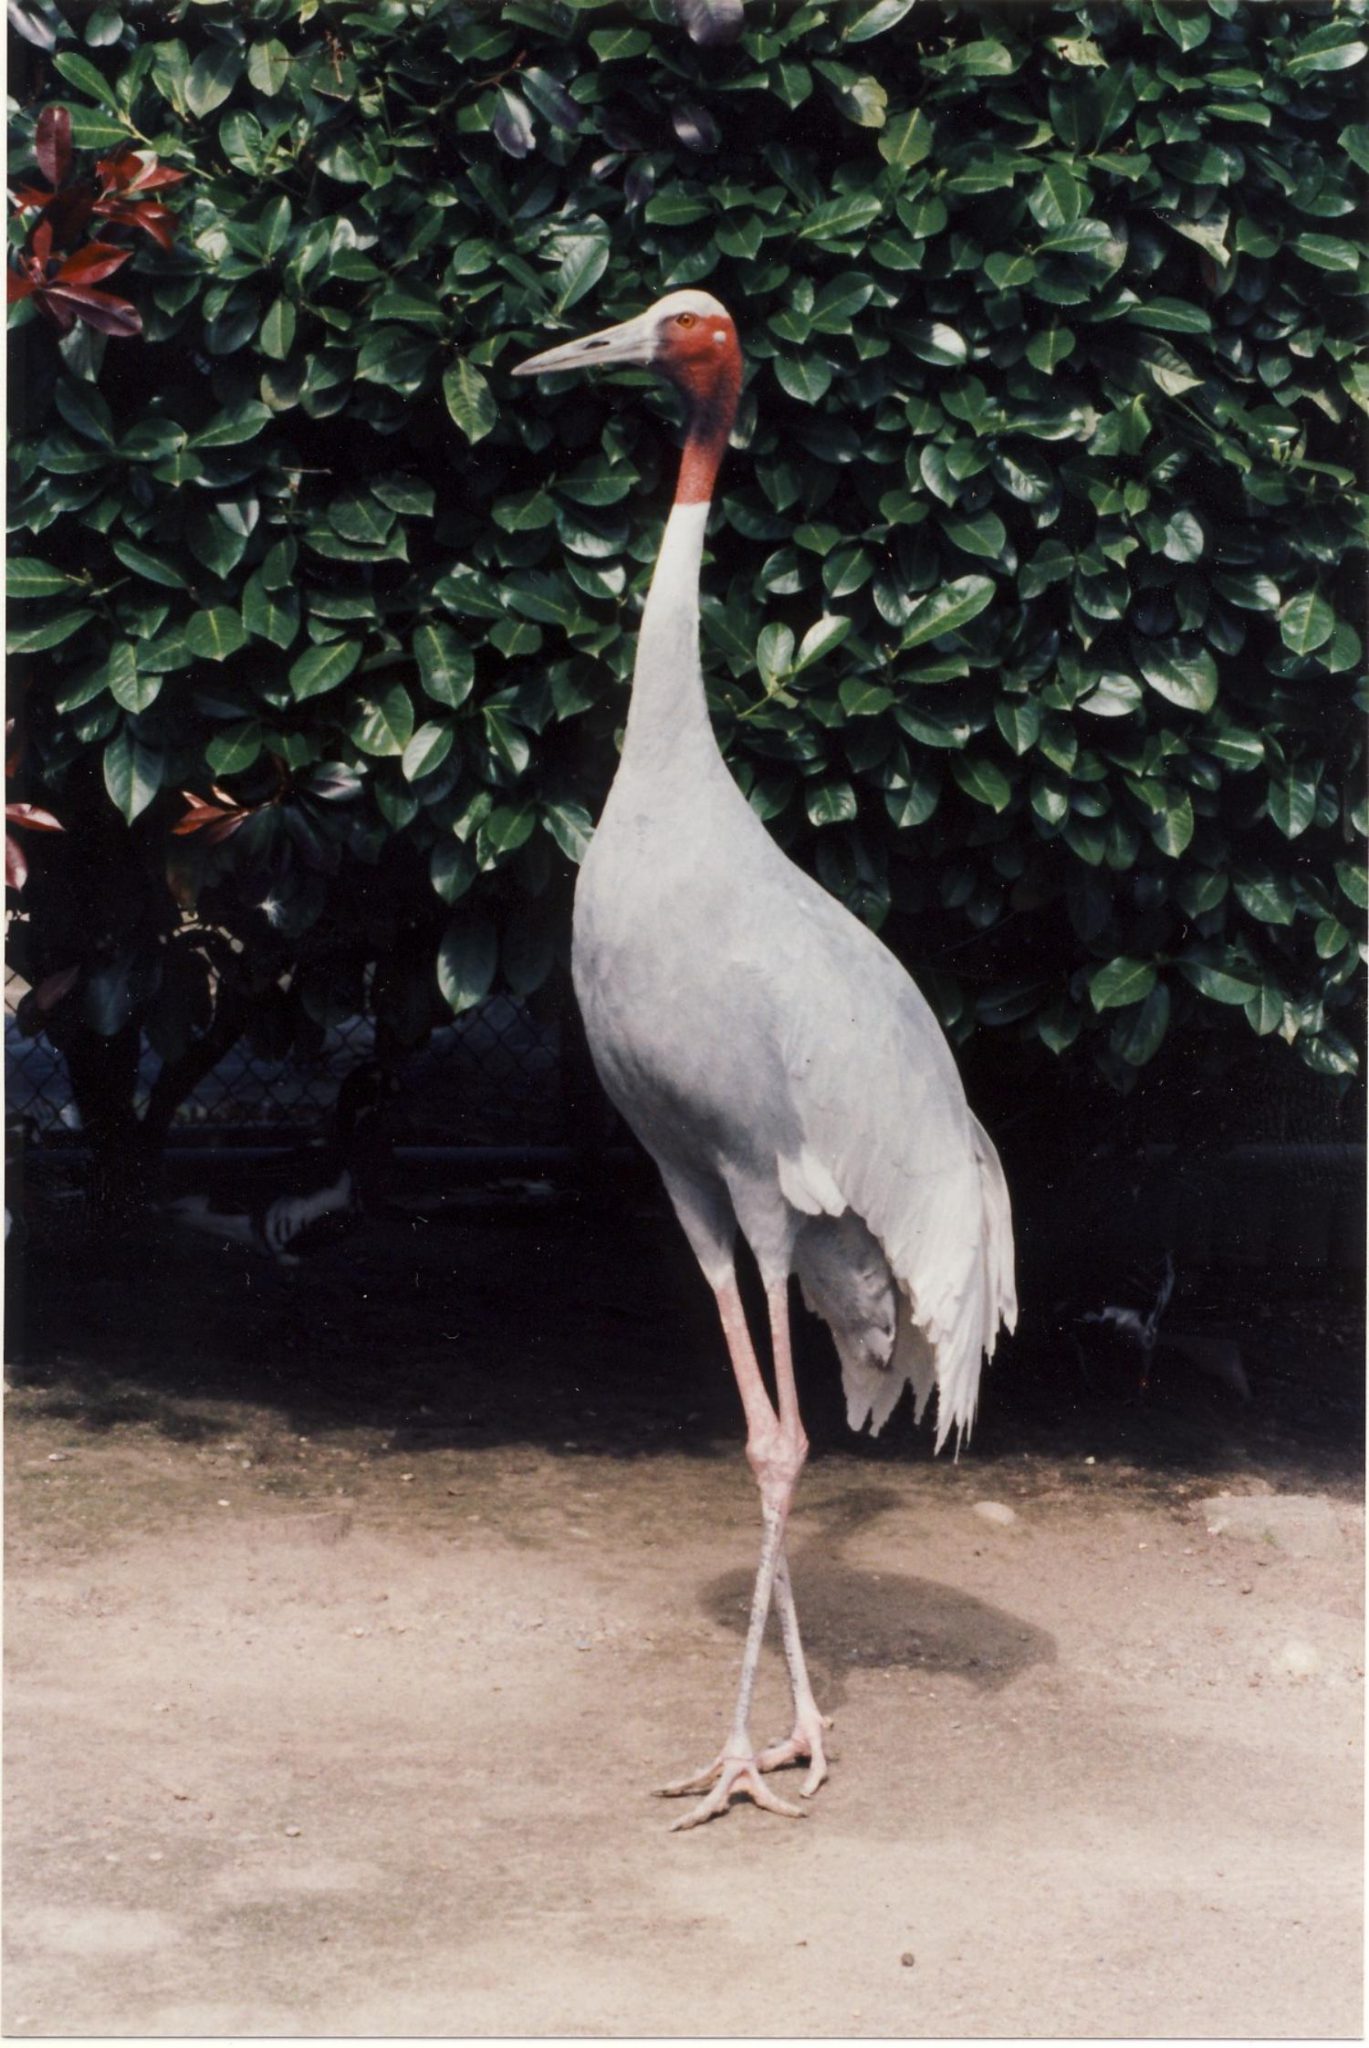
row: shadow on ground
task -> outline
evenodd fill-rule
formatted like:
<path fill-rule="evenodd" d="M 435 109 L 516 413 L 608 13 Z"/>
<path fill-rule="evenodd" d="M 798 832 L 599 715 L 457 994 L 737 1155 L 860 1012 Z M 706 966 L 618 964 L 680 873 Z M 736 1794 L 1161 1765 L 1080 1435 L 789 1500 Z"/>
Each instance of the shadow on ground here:
<path fill-rule="evenodd" d="M 980 1692 L 999 1692 L 1028 1667 L 1056 1662 L 1054 1637 L 1021 1617 L 950 1586 L 901 1573 L 860 1568 L 842 1555 L 845 1546 L 888 1511 L 906 1508 L 906 1496 L 886 1488 L 858 1486 L 798 1517 L 788 1543 L 813 1678 L 828 1711 L 845 1702 L 847 1674 L 855 1670 L 906 1670 L 926 1677 L 957 1676 Z M 742 1639 L 746 1635 L 753 1574 L 740 1568 L 718 1576 L 700 1590 L 700 1607 L 716 1621 Z"/>

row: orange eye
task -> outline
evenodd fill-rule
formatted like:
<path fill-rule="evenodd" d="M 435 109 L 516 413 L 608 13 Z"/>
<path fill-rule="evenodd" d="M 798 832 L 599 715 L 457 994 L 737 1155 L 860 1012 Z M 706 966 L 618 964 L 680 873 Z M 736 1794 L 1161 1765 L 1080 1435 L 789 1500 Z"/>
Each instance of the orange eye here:
<path fill-rule="evenodd" d="M 690 312 L 683 312 L 675 316 L 675 324 L 687 328 L 692 327 L 696 322 L 697 316 Z"/>

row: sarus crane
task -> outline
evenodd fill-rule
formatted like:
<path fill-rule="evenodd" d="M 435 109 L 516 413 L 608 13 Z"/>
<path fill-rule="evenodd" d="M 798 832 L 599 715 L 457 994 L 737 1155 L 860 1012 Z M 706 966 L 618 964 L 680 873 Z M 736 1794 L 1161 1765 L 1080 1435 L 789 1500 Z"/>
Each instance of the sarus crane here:
<path fill-rule="evenodd" d="M 700 575 L 709 505 L 738 404 L 743 362 L 733 319 L 712 295 L 681 289 L 630 320 L 538 354 L 515 371 L 527 377 L 619 364 L 654 367 L 682 392 L 688 420 L 677 487 L 644 609 L 619 767 L 577 881 L 573 926 L 573 980 L 595 1066 L 609 1096 L 653 1157 L 716 1303 L 745 1414 L 747 1458 L 760 1492 L 764 1531 L 734 1716 L 724 1750 L 705 1770 L 662 1789 L 702 1797 L 673 1825 L 688 1829 L 724 1811 L 736 1794 L 792 1818 L 804 1810 L 775 1795 L 764 1775 L 787 1764 L 807 1763 L 803 1797 L 826 1779 L 823 1718 L 807 1676 L 785 1550 L 786 1522 L 808 1448 L 798 1402 L 790 1344 L 789 1275 L 829 1325 L 839 1354 L 850 1426 L 878 1431 L 910 1383 L 918 1418 L 937 1389 L 936 1447 L 972 1422 L 982 1358 L 1016 1317 L 1011 1209 L 996 1149 L 970 1111 L 950 1049 L 925 999 L 882 941 L 782 853 L 729 773 L 712 730 L 700 661 Z M 795 1715 L 789 1738 L 758 1751 L 749 1732 L 753 1686 L 771 1599 L 777 1605 Z M 739 1231 L 754 1254 L 767 1304 L 776 1400 L 771 1401 L 748 1327 L 733 1259 Z"/>

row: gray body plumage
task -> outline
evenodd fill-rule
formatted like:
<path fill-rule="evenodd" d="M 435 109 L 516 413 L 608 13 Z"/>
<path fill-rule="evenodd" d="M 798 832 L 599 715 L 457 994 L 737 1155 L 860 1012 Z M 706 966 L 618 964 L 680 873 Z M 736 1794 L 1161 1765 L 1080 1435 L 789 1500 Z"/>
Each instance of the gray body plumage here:
<path fill-rule="evenodd" d="M 807 1302 L 827 1319 L 840 1354 L 851 1425 L 879 1428 L 910 1381 L 920 1415 L 934 1384 L 939 1388 L 937 1443 L 972 1420 L 981 1358 L 1015 1314 L 1007 1191 L 993 1146 L 969 1111 L 950 1049 L 923 996 L 881 941 L 781 853 L 731 777 L 712 734 L 698 659 L 697 586 L 707 506 L 678 505 L 671 516 L 644 616 L 621 765 L 579 878 L 575 909 L 573 977 L 596 1067 L 611 1098 L 653 1156 L 707 1277 L 730 1271 L 730 1246 L 739 1227 L 768 1282 L 797 1270 Z"/>

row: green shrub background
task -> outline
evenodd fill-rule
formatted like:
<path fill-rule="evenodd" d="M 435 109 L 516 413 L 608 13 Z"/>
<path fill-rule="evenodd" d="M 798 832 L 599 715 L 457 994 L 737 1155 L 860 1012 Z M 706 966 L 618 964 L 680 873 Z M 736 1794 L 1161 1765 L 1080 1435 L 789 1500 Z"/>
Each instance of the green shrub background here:
<path fill-rule="evenodd" d="M 225 1002 L 264 1052 L 305 1046 L 364 997 L 401 1044 L 500 985 L 534 992 L 566 951 L 572 873 L 612 773 L 641 603 L 668 498 L 678 430 L 671 397 L 639 373 L 529 387 L 507 374 L 533 348 L 624 316 L 673 286 L 705 285 L 736 313 L 749 373 L 705 564 L 705 657 L 718 732 L 736 774 L 773 833 L 910 961 L 956 1040 L 988 1026 L 1020 1070 L 1080 1062 L 1118 1085 L 1185 1045 L 1234 1057 L 1254 1033 L 1331 1077 L 1353 1071 L 1365 819 L 1360 717 L 1364 327 L 1365 7 L 1165 6 L 750 5 L 739 42 L 696 47 L 668 5 L 209 4 L 87 13 L 80 28 L 26 0 L 11 162 L 28 168 L 40 106 L 67 105 L 80 149 L 132 141 L 186 172 L 173 251 L 144 242 L 116 284 L 143 312 L 142 340 L 64 342 L 27 309 L 15 338 L 10 649 L 25 750 L 14 793 L 52 806 L 69 831 L 38 843 L 14 956 L 31 980 L 80 962 L 66 1033 L 148 1034 L 167 1061 L 185 1058 Z M 220 845 L 170 828 L 211 783 L 256 813 Z"/>

